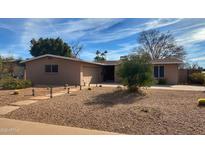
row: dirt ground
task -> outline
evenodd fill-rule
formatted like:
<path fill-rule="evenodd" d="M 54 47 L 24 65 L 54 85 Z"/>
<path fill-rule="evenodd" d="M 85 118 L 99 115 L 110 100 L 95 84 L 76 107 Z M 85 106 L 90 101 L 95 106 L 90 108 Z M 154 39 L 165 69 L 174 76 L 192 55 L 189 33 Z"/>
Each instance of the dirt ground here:
<path fill-rule="evenodd" d="M 11 103 L 23 100 L 26 100 L 32 97 L 32 88 L 27 88 L 25 89 L 19 89 L 19 94 L 17 95 L 13 95 L 14 90 L 0 90 L 0 106 L 2 106 L 7 105 Z M 48 91 L 47 87 L 34 87 L 35 95 L 36 96 L 46 96 L 44 95 L 49 94 L 49 89 Z M 54 87 L 53 90 L 53 92 L 56 92 L 64 90 L 64 88 L 62 87 Z"/>
<path fill-rule="evenodd" d="M 197 99 L 205 96 L 205 92 L 187 91 L 151 90 L 147 90 L 147 96 L 141 96 L 134 94 L 129 94 L 122 92 L 116 91 L 116 88 L 99 88 L 94 88 L 90 91 L 86 89 L 74 93 L 56 97 L 52 99 L 43 101 L 23 107 L 4 116 L 8 118 L 47 123 L 69 126 L 102 130 L 127 134 L 205 134 L 205 107 L 197 107 Z"/>

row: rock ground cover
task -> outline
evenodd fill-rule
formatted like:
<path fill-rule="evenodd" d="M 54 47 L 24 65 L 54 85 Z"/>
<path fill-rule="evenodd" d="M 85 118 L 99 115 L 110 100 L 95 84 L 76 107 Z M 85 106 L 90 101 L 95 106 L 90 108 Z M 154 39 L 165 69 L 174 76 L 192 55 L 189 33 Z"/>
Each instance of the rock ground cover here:
<path fill-rule="evenodd" d="M 140 96 L 136 94 L 128 94 L 121 91 L 116 91 L 117 88 L 107 88 L 101 87 L 94 88 L 93 86 L 92 90 L 87 90 L 87 89 L 69 94 L 58 96 L 48 100 L 43 100 L 38 103 L 20 107 L 20 108 L 4 116 L 8 118 L 54 124 L 67 126 L 71 126 L 91 129 L 95 129 L 126 134 L 205 134 L 205 107 L 197 107 L 197 100 L 200 98 L 205 96 L 205 92 L 187 91 L 176 91 L 148 89 L 146 96 Z"/>
<path fill-rule="evenodd" d="M 19 89 L 19 94 L 17 95 L 13 95 L 14 90 L 0 90 L 0 108 L 1 106 L 10 105 L 12 103 L 14 103 L 18 101 L 28 100 L 28 99 L 32 98 L 32 88 L 26 88 L 24 89 Z M 49 89 L 48 91 L 47 87 L 36 87 L 34 88 L 35 90 L 35 96 L 44 96 L 48 94 L 49 94 Z M 62 87 L 56 87 L 54 88 L 53 89 L 53 93 L 62 91 L 63 90 L 65 89 Z"/>

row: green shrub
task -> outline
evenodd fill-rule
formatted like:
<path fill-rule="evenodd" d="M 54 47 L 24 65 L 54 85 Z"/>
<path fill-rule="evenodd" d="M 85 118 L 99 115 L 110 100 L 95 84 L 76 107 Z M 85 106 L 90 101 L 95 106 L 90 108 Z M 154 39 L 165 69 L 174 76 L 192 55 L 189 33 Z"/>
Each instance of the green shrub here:
<path fill-rule="evenodd" d="M 150 61 L 146 55 L 133 55 L 131 56 L 130 56 L 119 65 L 118 70 L 117 72 L 120 78 L 123 85 L 127 86 L 129 91 L 134 92 L 138 92 L 140 88 L 140 87 L 149 86 L 153 84 L 152 66 L 150 62 Z"/>
<path fill-rule="evenodd" d="M 201 85 L 205 84 L 205 75 L 202 73 L 192 73 L 189 77 L 189 82 L 193 84 L 201 84 Z"/>
<path fill-rule="evenodd" d="M 167 79 L 159 79 L 158 82 L 159 85 L 165 85 L 167 83 L 166 80 Z"/>
<path fill-rule="evenodd" d="M 4 89 L 19 89 L 31 87 L 32 85 L 31 81 L 27 80 L 22 80 L 9 77 L 10 78 L 5 78 L 0 80 L 0 86 Z"/>

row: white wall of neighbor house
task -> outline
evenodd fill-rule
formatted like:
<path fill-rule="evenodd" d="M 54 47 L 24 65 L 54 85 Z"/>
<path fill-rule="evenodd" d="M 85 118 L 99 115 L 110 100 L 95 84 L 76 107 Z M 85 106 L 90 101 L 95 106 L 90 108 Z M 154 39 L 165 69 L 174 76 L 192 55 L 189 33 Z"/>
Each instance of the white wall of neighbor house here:
<path fill-rule="evenodd" d="M 26 73 L 26 79 L 32 80 L 31 81 L 35 84 L 51 84 L 55 85 L 70 84 L 68 85 L 80 84 L 80 68 L 81 64 L 80 63 L 75 61 L 65 60 L 57 58 L 51 57 L 46 57 L 27 62 L 26 63 L 26 70 L 25 75 Z M 50 65 L 50 64 L 54 65 L 58 65 L 58 72 L 45 72 L 45 65 Z"/>

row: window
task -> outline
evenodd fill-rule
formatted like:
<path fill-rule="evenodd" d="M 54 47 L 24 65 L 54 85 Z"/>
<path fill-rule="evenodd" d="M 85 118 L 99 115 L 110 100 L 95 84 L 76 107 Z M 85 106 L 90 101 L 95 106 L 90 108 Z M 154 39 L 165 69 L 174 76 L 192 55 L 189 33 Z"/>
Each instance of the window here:
<path fill-rule="evenodd" d="M 45 65 L 45 72 L 51 72 L 51 65 Z"/>
<path fill-rule="evenodd" d="M 157 78 L 158 78 L 158 74 L 159 70 L 158 72 L 158 66 L 154 66 L 154 77 Z"/>
<path fill-rule="evenodd" d="M 159 69 L 159 77 L 163 78 L 164 76 L 164 66 L 160 66 Z"/>
<path fill-rule="evenodd" d="M 58 72 L 58 65 L 52 65 L 52 72 Z"/>
<path fill-rule="evenodd" d="M 54 73 L 58 72 L 58 65 L 45 65 L 45 72 L 49 73 L 47 72 L 51 73 L 49 72 L 54 72 Z"/>
<path fill-rule="evenodd" d="M 157 78 L 164 78 L 164 66 L 154 66 L 154 77 Z"/>

